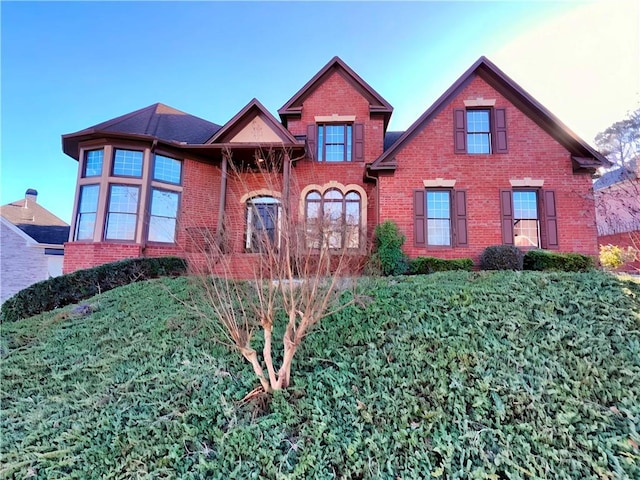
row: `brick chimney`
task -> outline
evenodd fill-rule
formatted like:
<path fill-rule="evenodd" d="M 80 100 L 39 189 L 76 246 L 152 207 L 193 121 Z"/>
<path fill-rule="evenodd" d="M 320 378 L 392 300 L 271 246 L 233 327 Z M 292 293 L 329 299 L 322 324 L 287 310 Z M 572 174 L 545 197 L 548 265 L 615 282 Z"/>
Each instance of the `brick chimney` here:
<path fill-rule="evenodd" d="M 29 208 L 29 203 L 32 202 L 33 204 L 37 204 L 37 197 L 38 193 L 37 190 L 30 188 L 26 190 L 25 195 L 25 202 L 24 206 L 25 208 Z"/>

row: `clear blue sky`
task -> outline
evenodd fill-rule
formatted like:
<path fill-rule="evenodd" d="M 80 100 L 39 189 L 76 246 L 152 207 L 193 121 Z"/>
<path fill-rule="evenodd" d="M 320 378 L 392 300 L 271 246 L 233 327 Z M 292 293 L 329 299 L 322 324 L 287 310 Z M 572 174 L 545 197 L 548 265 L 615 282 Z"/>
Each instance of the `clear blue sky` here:
<path fill-rule="evenodd" d="M 39 202 L 67 222 L 71 219 L 77 162 L 61 153 L 61 136 L 157 102 L 161 102 L 222 125 L 255 96 L 275 115 L 277 110 L 332 57 L 337 54 L 396 108 L 389 128 L 403 131 L 481 54 L 490 56 L 523 32 L 582 5 L 578 2 L 356 2 L 352 3 L 266 2 L 178 2 L 3 2 L 1 6 L 1 205 L 22 198 L 27 187 L 39 190 Z M 510 75 L 510 65 L 497 64 Z M 536 58 L 522 58 L 521 62 L 535 62 Z"/>

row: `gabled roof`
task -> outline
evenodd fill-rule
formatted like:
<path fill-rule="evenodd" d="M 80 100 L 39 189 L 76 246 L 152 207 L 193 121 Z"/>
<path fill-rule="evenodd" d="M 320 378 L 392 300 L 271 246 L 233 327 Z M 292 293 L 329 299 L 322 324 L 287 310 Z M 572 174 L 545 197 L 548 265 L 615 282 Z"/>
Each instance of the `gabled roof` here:
<path fill-rule="evenodd" d="M 15 226 L 38 243 L 56 245 L 61 245 L 69 240 L 69 225 L 49 211 L 34 201 L 22 199 L 5 205 L 0 207 L 0 215 L 7 221 Z"/>
<path fill-rule="evenodd" d="M 101 123 L 80 131 L 62 136 L 63 150 L 66 154 L 78 160 L 79 152 L 78 145 L 80 141 L 94 138 L 98 138 L 102 135 L 123 135 L 134 138 L 191 144 L 203 144 L 222 127 L 218 125 L 160 103 L 152 105 Z"/>
<path fill-rule="evenodd" d="M 258 100 L 254 98 L 230 120 L 209 139 L 205 143 L 209 144 L 218 143 L 233 142 L 235 137 L 247 127 L 249 127 L 252 121 L 259 119 L 263 125 L 270 129 L 266 134 L 271 133 L 271 137 L 276 137 L 281 140 L 276 143 L 291 144 L 300 143 Z M 256 139 L 256 143 L 263 143 Z M 275 142 L 265 142 L 269 144 Z"/>
<path fill-rule="evenodd" d="M 609 165 L 609 161 L 573 132 L 554 115 L 537 101 L 483 55 L 448 88 L 409 128 L 395 143 L 370 165 L 370 170 L 392 170 L 396 168 L 395 155 L 465 88 L 476 74 L 526 114 L 543 129 L 570 152 L 575 168 L 594 169 L 601 166 Z"/>
<path fill-rule="evenodd" d="M 339 57 L 335 56 L 288 101 L 278 111 L 283 124 L 287 126 L 287 117 L 291 115 L 300 115 L 304 101 L 309 95 L 319 87 L 322 83 L 334 73 L 338 73 L 344 78 L 365 98 L 369 101 L 371 113 L 380 113 L 385 115 L 385 130 L 390 118 L 393 108 L 390 104 L 346 64 Z"/>
<path fill-rule="evenodd" d="M 638 178 L 638 176 L 632 168 L 623 167 L 619 167 L 603 174 L 593 182 L 593 186 L 594 190 L 598 190 L 629 180 L 634 180 Z"/>

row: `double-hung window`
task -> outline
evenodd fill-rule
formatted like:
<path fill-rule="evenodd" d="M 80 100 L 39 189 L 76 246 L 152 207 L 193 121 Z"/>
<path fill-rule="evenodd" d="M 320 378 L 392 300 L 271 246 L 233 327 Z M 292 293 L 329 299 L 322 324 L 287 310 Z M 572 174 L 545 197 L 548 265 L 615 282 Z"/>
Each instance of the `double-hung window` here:
<path fill-rule="evenodd" d="M 454 153 L 479 154 L 498 154 L 507 153 L 507 133 L 506 108 L 480 107 L 460 109 L 454 109 Z"/>
<path fill-rule="evenodd" d="M 467 225 L 466 202 L 466 191 L 449 188 L 427 188 L 414 191 L 414 244 L 418 247 L 432 247 L 437 248 L 444 247 L 467 246 Z"/>
<path fill-rule="evenodd" d="M 149 220 L 148 239 L 151 242 L 174 243 L 176 230 L 179 193 L 176 192 L 153 188 L 151 196 L 151 203 Z"/>
<path fill-rule="evenodd" d="M 514 190 L 501 190 L 501 206 L 503 243 L 524 248 L 559 248 L 559 242 L 556 209 L 556 198 L 555 191 L 537 188 L 515 188 Z"/>
<path fill-rule="evenodd" d="M 317 138 L 317 158 L 319 161 L 332 162 L 348 162 L 352 160 L 353 148 L 353 124 L 319 124 Z"/>
<path fill-rule="evenodd" d="M 451 190 L 426 190 L 427 236 L 427 245 L 432 246 L 451 246 Z"/>
<path fill-rule="evenodd" d="M 77 217 L 76 221 L 75 240 L 93 240 L 94 235 L 99 196 L 100 186 L 95 183 L 90 185 L 84 185 L 80 187 L 80 191 Z"/>
<path fill-rule="evenodd" d="M 476 154 L 487 154 L 491 153 L 491 139 L 490 116 L 490 109 L 466 110 L 467 142 L 467 153 Z"/>
<path fill-rule="evenodd" d="M 514 242 L 516 246 L 529 247 L 540 247 L 540 228 L 538 210 L 538 197 L 536 191 L 512 191 L 513 211 L 513 220 Z"/>
<path fill-rule="evenodd" d="M 130 185 L 110 185 L 109 198 L 105 226 L 105 239 L 110 240 L 135 240 L 137 221 L 137 214 L 139 198 L 139 187 Z"/>

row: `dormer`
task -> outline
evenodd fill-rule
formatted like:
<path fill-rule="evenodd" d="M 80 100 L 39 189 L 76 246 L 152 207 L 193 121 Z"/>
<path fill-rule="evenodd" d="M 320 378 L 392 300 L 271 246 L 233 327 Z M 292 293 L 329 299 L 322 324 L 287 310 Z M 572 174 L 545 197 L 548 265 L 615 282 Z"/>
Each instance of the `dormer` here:
<path fill-rule="evenodd" d="M 307 139 L 309 158 L 323 162 L 369 162 L 382 153 L 384 135 L 393 110 L 390 104 L 338 57 L 334 57 L 282 107 L 278 111 L 283 124 L 293 135 L 303 136 Z"/>

